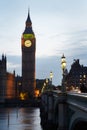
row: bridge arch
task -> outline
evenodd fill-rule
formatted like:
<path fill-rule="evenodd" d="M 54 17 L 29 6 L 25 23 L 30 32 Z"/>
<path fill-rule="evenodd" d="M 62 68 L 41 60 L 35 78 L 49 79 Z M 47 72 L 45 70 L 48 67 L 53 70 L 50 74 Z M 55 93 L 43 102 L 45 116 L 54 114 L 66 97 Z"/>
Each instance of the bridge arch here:
<path fill-rule="evenodd" d="M 80 119 L 80 120 L 73 122 L 73 123 L 70 130 L 87 130 L 87 121 L 84 120 L 83 122 L 83 119 Z"/>
<path fill-rule="evenodd" d="M 71 119 L 70 123 L 69 130 L 87 130 L 87 115 L 83 112 L 79 112 L 81 113 L 78 112 L 74 113 L 74 114 Z"/>

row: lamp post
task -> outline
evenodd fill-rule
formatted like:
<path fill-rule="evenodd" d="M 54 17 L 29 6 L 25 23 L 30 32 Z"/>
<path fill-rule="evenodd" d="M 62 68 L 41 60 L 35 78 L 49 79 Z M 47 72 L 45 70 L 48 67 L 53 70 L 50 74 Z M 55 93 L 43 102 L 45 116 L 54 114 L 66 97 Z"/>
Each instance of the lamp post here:
<path fill-rule="evenodd" d="M 48 82 L 49 82 L 47 77 L 46 79 L 46 83 L 48 86 Z"/>
<path fill-rule="evenodd" d="M 62 86 L 61 94 L 59 96 L 61 100 L 61 102 L 59 102 L 58 106 L 59 112 L 59 116 L 58 114 L 59 117 L 58 130 L 67 130 L 67 126 L 68 128 L 67 123 L 67 101 L 66 103 L 67 97 L 66 88 L 65 83 L 66 69 L 66 60 L 64 54 L 63 55 L 61 58 L 61 66 L 63 73 Z"/>
<path fill-rule="evenodd" d="M 52 86 L 52 81 L 53 75 L 52 70 L 50 73 L 50 78 L 51 84 Z"/>
<path fill-rule="evenodd" d="M 51 90 L 52 88 L 52 82 L 53 74 L 51 70 L 50 75 L 50 80 Z"/>
<path fill-rule="evenodd" d="M 66 65 L 66 59 L 63 53 L 63 56 L 61 58 L 61 67 L 63 71 L 63 75 L 62 84 L 62 92 L 66 92 L 65 79 L 66 73 L 65 75 Z"/>

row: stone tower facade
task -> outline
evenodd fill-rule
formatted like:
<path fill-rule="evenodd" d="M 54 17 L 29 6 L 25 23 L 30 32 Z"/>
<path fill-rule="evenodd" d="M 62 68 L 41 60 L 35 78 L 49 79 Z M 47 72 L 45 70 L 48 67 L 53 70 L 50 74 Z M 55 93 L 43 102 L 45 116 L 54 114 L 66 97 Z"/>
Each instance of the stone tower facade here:
<path fill-rule="evenodd" d="M 36 44 L 36 40 L 35 35 L 32 29 L 32 23 L 31 21 L 29 12 L 28 11 L 28 16 L 26 21 L 25 24 L 25 29 L 22 35 L 21 41 L 22 57 L 22 91 L 25 95 L 25 99 L 27 96 L 28 98 L 33 97 L 34 97 L 36 84 L 35 73 L 35 60 Z"/>

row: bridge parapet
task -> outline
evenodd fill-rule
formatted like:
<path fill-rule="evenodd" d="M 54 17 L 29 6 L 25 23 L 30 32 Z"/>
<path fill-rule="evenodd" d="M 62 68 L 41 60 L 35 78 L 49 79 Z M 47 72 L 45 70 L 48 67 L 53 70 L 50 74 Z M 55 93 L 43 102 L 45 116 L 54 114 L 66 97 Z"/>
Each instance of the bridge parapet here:
<path fill-rule="evenodd" d="M 82 110 L 87 112 L 87 94 L 81 93 L 69 93 L 71 92 L 67 93 L 67 103 L 77 107 L 80 109 L 82 109 Z"/>
<path fill-rule="evenodd" d="M 68 92 L 67 94 L 67 98 L 68 110 L 67 114 L 68 120 L 68 129 L 71 130 L 75 130 L 73 129 L 78 130 L 78 129 L 81 130 L 79 129 L 83 130 L 81 129 L 87 130 L 87 94 L 85 93 L 78 93 Z"/>

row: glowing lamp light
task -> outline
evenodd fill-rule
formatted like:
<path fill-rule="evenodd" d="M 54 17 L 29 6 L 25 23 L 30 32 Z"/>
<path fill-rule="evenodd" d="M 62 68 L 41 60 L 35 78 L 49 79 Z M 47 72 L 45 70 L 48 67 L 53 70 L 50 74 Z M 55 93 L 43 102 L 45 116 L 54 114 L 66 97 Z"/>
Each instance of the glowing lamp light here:
<path fill-rule="evenodd" d="M 35 97 L 38 97 L 40 94 L 39 90 L 35 90 Z"/>
<path fill-rule="evenodd" d="M 46 84 L 48 84 L 48 78 L 46 78 Z"/>
<path fill-rule="evenodd" d="M 61 67 L 63 71 L 65 70 L 66 66 L 66 59 L 63 53 L 63 56 L 61 58 Z"/>
<path fill-rule="evenodd" d="M 25 100 L 27 97 L 27 93 L 25 93 L 21 92 L 20 94 L 20 98 L 21 100 Z"/>
<path fill-rule="evenodd" d="M 50 73 L 50 79 L 54 78 L 53 77 L 53 73 L 51 71 Z"/>

